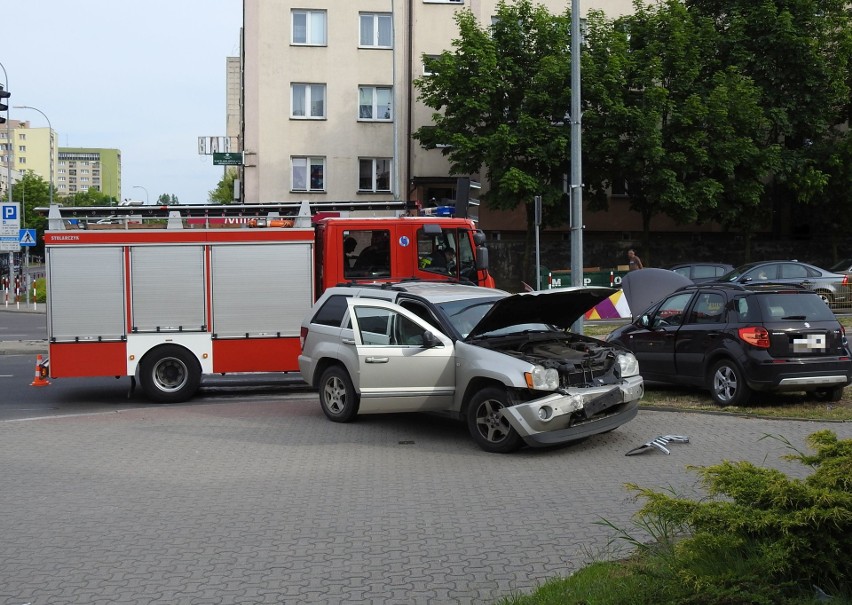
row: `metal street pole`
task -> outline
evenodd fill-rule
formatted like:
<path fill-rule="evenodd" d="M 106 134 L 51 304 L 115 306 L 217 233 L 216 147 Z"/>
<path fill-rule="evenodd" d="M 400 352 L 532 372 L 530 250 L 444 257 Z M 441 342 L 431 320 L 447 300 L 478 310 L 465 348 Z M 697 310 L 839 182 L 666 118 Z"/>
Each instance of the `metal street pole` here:
<path fill-rule="evenodd" d="M 146 188 L 142 186 L 135 185 L 131 187 L 134 188 L 138 188 L 142 189 L 145 193 L 146 197 L 146 205 L 150 204 L 149 203 L 149 199 L 148 192 Z"/>
<path fill-rule="evenodd" d="M 54 178 L 54 142 L 52 125 L 48 117 L 44 112 L 37 108 L 31 106 L 23 105 L 14 107 L 18 109 L 28 109 L 36 111 L 42 115 L 48 123 L 49 131 L 49 204 L 52 208 L 53 202 Z M 29 276 L 27 272 L 25 285 L 26 291 L 26 303 L 29 304 L 29 295 L 30 291 Z M 28 247 L 26 253 L 27 261 L 24 266 L 28 269 L 28 261 L 29 249 Z"/>
<path fill-rule="evenodd" d="M 10 112 L 7 106 L 6 115 L 6 135 L 7 149 L 5 154 L 7 167 L 7 195 L 9 204 L 12 204 L 12 174 L 13 142 L 11 136 Z M 13 274 L 14 258 L 14 252 L 10 251 L 8 261 L 8 269 L 9 287 L 11 287 Z M 8 76 L 4 66 L 0 62 L 4 77 L 4 90 L 8 91 Z"/>
<path fill-rule="evenodd" d="M 582 206 L 581 145 L 581 91 L 580 58 L 581 39 L 580 28 L 580 0 L 572 0 L 571 17 L 571 130 L 571 193 L 570 197 L 571 211 L 571 269 L 573 286 L 583 286 L 583 229 Z M 582 334 L 584 316 L 580 315 L 572 327 L 575 332 Z"/>

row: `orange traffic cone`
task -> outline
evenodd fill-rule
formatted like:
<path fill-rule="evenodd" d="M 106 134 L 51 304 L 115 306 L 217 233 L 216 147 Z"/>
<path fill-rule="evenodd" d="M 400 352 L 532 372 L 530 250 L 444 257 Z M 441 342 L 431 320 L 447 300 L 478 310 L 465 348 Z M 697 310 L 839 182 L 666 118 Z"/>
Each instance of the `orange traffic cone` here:
<path fill-rule="evenodd" d="M 35 367 L 35 377 L 33 381 L 30 386 L 34 386 L 41 387 L 50 385 L 50 382 L 46 378 L 46 369 L 42 365 L 42 355 L 38 354 Z"/>

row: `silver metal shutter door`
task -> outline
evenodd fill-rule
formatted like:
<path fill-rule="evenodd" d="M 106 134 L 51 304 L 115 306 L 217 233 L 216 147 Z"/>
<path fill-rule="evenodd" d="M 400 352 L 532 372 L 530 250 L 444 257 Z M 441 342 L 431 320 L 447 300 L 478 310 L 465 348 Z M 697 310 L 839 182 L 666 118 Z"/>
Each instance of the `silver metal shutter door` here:
<path fill-rule="evenodd" d="M 133 327 L 142 332 L 160 331 L 201 331 L 205 324 L 204 301 L 204 258 L 202 246 L 136 246 L 131 249 L 132 310 Z"/>
<path fill-rule="evenodd" d="M 270 335 L 299 336 L 302 318 L 312 306 L 312 244 L 307 242 L 262 245 L 231 245 L 214 247 L 212 257 L 213 295 L 213 332 L 220 338 Z"/>
<path fill-rule="evenodd" d="M 94 247 L 90 248 L 52 248 L 47 251 L 49 258 L 48 288 L 50 336 L 58 341 L 66 341 L 78 338 L 88 340 L 116 340 L 125 335 L 124 308 L 124 275 L 122 247 Z"/>

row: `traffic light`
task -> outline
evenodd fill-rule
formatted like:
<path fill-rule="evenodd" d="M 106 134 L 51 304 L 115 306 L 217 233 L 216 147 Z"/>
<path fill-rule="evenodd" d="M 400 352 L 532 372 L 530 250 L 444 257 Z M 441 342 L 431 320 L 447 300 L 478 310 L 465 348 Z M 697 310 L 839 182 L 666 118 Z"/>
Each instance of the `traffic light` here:
<path fill-rule="evenodd" d="M 10 93 L 7 91 L 5 91 L 3 85 L 0 85 L 0 112 L 8 112 L 8 105 L 2 102 L 9 97 L 10 97 Z M 6 123 L 6 118 L 0 115 L 0 124 Z"/>

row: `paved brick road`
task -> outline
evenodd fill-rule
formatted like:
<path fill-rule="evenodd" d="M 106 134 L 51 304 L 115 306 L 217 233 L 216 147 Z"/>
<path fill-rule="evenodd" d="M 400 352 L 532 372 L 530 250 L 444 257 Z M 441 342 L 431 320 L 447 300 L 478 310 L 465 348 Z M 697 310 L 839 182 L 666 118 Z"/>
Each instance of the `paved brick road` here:
<path fill-rule="evenodd" d="M 802 475 L 801 467 L 778 460 L 785 450 L 776 440 L 759 440 L 764 433 L 783 435 L 802 449 L 804 436 L 826 425 L 843 437 L 852 438 L 852 424 L 765 421 L 720 416 L 642 411 L 634 421 L 616 431 L 572 447 L 502 456 L 478 451 L 460 425 L 442 419 L 413 415 L 363 418 L 348 426 L 325 421 L 314 398 L 250 403 L 221 403 L 133 410 L 117 413 L 0 423 L 0 601 L 3 605 L 188 603 L 490 603 L 515 591 L 529 591 L 545 579 L 566 574 L 607 553 L 611 531 L 595 523 L 603 516 L 625 527 L 637 506 L 623 486 L 628 480 L 647 486 L 670 486 L 690 494 L 696 478 L 685 466 L 742 458 Z M 666 432 L 691 436 L 690 445 L 673 445 L 670 457 L 656 451 L 625 458 L 626 450 Z"/>

